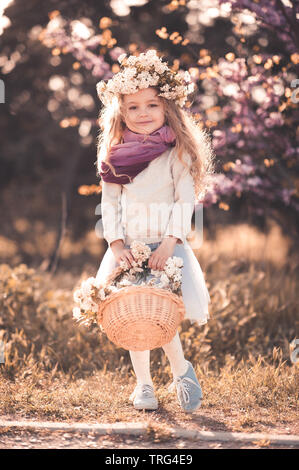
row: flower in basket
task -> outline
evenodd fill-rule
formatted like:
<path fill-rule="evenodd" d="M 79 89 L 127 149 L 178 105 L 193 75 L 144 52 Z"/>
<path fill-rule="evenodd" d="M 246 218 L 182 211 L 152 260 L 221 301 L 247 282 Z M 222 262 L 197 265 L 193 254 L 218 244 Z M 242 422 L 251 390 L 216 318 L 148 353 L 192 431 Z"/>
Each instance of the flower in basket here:
<path fill-rule="evenodd" d="M 134 240 L 130 246 L 134 261 L 131 268 L 125 262 L 121 262 L 119 266 L 115 268 L 101 285 L 96 278 L 91 277 L 81 283 L 81 285 L 74 293 L 74 301 L 78 304 L 73 310 L 73 317 L 78 323 L 88 325 L 92 323 L 98 323 L 97 315 L 100 303 L 105 301 L 111 294 L 129 286 L 137 285 L 142 286 L 150 286 L 167 290 L 179 296 L 182 295 L 181 289 L 183 260 L 179 257 L 169 257 L 163 270 L 154 270 L 148 267 L 148 260 L 151 254 L 151 249 L 143 242 Z"/>
<path fill-rule="evenodd" d="M 98 309 L 98 305 L 99 301 L 104 301 L 110 293 L 117 289 L 112 286 L 107 287 L 100 285 L 96 278 L 91 277 L 82 282 L 80 288 L 76 289 L 73 295 L 73 299 L 79 305 L 73 309 L 73 318 L 77 320 L 79 323 L 88 325 L 93 322 L 96 322 L 96 316 Z"/>

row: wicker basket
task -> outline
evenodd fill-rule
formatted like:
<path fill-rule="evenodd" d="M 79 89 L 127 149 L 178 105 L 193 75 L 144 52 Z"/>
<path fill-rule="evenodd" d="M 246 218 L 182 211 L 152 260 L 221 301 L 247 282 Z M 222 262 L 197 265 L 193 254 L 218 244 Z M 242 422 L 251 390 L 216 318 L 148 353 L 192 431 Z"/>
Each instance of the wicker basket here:
<path fill-rule="evenodd" d="M 183 319 L 185 314 L 184 304 L 182 298 L 172 292 L 149 286 L 129 286 L 121 289 L 119 292 L 113 293 L 103 302 L 99 305 L 98 318 L 98 322 L 111 341 L 117 345 L 127 350 L 137 351 L 150 350 L 160 347 L 170 342 L 176 333 L 178 326 Z"/>

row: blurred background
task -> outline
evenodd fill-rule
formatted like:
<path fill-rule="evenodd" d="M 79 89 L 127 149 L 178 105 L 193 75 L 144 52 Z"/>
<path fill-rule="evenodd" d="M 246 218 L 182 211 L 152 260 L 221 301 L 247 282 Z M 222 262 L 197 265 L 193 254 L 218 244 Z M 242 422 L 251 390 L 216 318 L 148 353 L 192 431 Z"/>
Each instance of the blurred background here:
<path fill-rule="evenodd" d="M 96 333 L 79 329 L 73 324 L 71 291 L 81 276 L 94 276 L 108 244 L 95 233 L 95 226 L 99 219 L 95 209 L 102 199 L 95 166 L 100 104 L 96 94 L 96 83 L 118 71 L 117 57 L 122 53 L 137 54 L 155 47 L 174 69 L 188 70 L 199 90 L 193 102 L 188 105 L 201 126 L 209 130 L 216 156 L 216 170 L 211 187 L 204 201 L 204 234 L 202 247 L 196 252 L 204 273 L 211 296 L 211 321 L 202 329 L 182 325 L 182 336 L 188 357 L 198 357 L 202 364 L 217 368 L 230 357 L 238 361 L 251 355 L 276 360 L 278 350 L 291 367 L 289 345 L 298 335 L 298 247 L 299 179 L 298 155 L 299 141 L 299 4 L 291 0 L 230 0 L 180 0 L 172 1 L 140 0 L 107 1 L 49 0 L 1 0 L 0 5 L 0 130 L 1 134 L 0 173 L 1 197 L 0 228 L 1 288 L 4 293 L 1 308 L 0 338 L 7 343 L 6 371 L 15 371 L 30 358 L 49 369 L 58 363 L 59 368 L 74 373 L 110 362 L 115 354 L 124 359 L 119 364 L 129 363 L 128 357 L 110 345 L 100 350 Z"/>
<path fill-rule="evenodd" d="M 97 120 L 100 106 L 95 87 L 98 80 L 110 78 L 118 69 L 117 57 L 122 53 L 137 54 L 154 47 L 177 69 L 189 70 L 199 90 L 191 108 L 201 125 L 209 130 L 217 158 L 215 184 L 205 199 L 204 226 L 207 238 L 213 238 L 217 228 L 236 223 L 252 224 L 267 234 L 275 226 L 289 240 L 296 240 L 298 232 L 298 171 L 299 109 L 296 91 L 299 87 L 298 24 L 298 6 L 288 0 L 272 2 L 202 0 L 198 1 L 147 1 L 143 0 L 66 2 L 52 0 L 48 2 L 1 0 L 0 15 L 0 76 L 5 86 L 5 102 L 0 105 L 1 151 L 1 222 L 0 255 L 3 260 L 13 265 L 24 262 L 36 267 L 41 265 L 46 269 L 56 268 L 56 260 L 61 269 L 80 271 L 85 263 L 98 264 L 106 242 L 95 236 L 95 225 L 99 218 L 94 211 L 100 200 L 100 192 L 84 197 L 92 190 L 83 186 L 99 184 L 95 169 L 96 153 L 96 138 L 99 128 Z"/>

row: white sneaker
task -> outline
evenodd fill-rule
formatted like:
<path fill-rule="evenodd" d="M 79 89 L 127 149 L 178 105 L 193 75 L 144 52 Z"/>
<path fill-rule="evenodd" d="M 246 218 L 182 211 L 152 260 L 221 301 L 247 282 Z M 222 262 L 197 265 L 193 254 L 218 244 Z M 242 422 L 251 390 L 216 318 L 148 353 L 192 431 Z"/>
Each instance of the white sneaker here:
<path fill-rule="evenodd" d="M 147 384 L 140 384 L 135 387 L 133 392 L 130 396 L 130 401 L 133 401 L 134 408 L 138 410 L 146 409 L 149 410 L 156 410 L 158 407 L 158 402 L 154 394 L 154 390 L 152 386 Z"/>
<path fill-rule="evenodd" d="M 201 387 L 196 376 L 195 371 L 191 363 L 187 361 L 189 366 L 187 372 L 182 376 L 176 377 L 173 382 L 167 390 L 172 391 L 176 388 L 178 401 L 183 410 L 187 412 L 192 412 L 201 406 L 201 401 L 203 397 Z"/>

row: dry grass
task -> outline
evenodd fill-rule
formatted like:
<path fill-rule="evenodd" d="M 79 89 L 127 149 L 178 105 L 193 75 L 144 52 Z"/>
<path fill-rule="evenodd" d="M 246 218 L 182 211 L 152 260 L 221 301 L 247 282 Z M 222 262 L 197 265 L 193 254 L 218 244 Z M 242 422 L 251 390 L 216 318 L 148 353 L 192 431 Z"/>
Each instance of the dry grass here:
<path fill-rule="evenodd" d="M 1 394 L 0 415 L 9 415 L 15 418 L 23 418 L 71 422 L 82 421 L 108 423 L 122 421 L 135 422 L 148 421 L 156 432 L 167 432 L 168 427 L 177 426 L 193 429 L 272 432 L 285 433 L 298 433 L 298 370 L 282 363 L 276 366 L 264 364 L 259 360 L 243 362 L 234 367 L 229 359 L 218 375 L 214 372 L 202 373 L 197 366 L 197 373 L 204 392 L 202 407 L 192 415 L 186 414 L 180 410 L 175 394 L 168 394 L 167 385 L 155 380 L 156 393 L 159 401 L 159 409 L 154 412 L 142 412 L 134 410 L 128 398 L 135 384 L 134 376 L 99 371 L 83 379 L 73 379 L 62 373 L 56 373 L 54 378 L 48 373 L 36 372 L 22 379 L 11 380 L 3 379 L 0 388 Z"/>
<path fill-rule="evenodd" d="M 174 425 L 220 430 L 250 430 L 259 431 L 298 432 L 298 367 L 291 363 L 289 345 L 294 338 L 298 337 L 298 302 L 297 298 L 299 258 L 289 240 L 283 238 L 277 226 L 273 226 L 268 237 L 245 224 L 220 230 L 215 240 L 205 240 L 201 249 L 196 254 L 204 271 L 212 301 L 210 322 L 203 327 L 191 326 L 187 320 L 179 329 L 186 357 L 195 365 L 204 393 L 203 405 L 197 413 L 191 416 L 180 411 L 174 395 L 168 395 L 167 386 L 171 379 L 169 363 L 161 348 L 151 352 L 152 371 L 160 406 L 155 413 L 136 412 L 127 400 L 135 382 L 128 352 L 114 346 L 95 327 L 88 329 L 75 325 L 72 319 L 72 288 L 81 280 L 68 273 L 59 272 L 52 278 L 38 270 L 33 270 L 22 264 L 13 268 L 8 265 L 0 265 L 1 314 L 0 323 L 0 338 L 5 344 L 5 364 L 0 365 L 1 414 L 53 420 L 103 422 L 150 420 L 154 436 L 158 429 L 167 436 L 167 426 Z M 67 249 L 72 251 L 72 242 L 68 240 Z M 83 275 L 95 275 L 85 271 Z M 76 241 L 76 254 L 79 249 Z"/>

